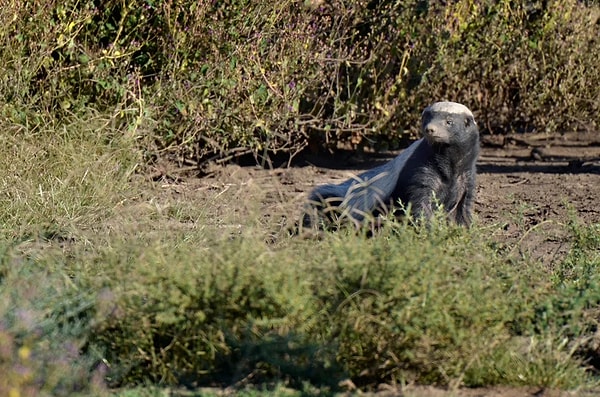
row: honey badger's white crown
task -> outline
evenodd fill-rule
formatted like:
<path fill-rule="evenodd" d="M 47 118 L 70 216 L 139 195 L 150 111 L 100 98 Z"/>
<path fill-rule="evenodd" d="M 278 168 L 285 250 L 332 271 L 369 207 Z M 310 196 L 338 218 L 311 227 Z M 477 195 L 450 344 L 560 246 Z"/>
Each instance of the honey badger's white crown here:
<path fill-rule="evenodd" d="M 465 114 L 469 116 L 473 117 L 472 112 L 465 106 L 459 103 L 453 102 L 437 102 L 424 109 L 424 113 L 428 111 L 435 112 L 441 112 L 457 114 Z"/>

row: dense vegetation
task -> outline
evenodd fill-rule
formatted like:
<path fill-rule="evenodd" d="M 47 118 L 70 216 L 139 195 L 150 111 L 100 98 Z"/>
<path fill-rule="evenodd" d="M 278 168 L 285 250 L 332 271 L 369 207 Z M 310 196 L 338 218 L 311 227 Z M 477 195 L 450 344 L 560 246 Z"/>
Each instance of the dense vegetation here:
<path fill-rule="evenodd" d="M 167 152 L 178 155 L 180 160 L 201 162 L 250 154 L 260 158 L 269 153 L 285 151 L 293 155 L 309 144 L 314 148 L 348 142 L 358 146 L 397 147 L 402 138 L 418 132 L 416 121 L 425 105 L 438 100 L 456 100 L 475 110 L 484 130 L 491 132 L 593 130 L 600 124 L 600 72 L 598 68 L 600 9 L 597 3 L 572 0 L 532 1 L 485 1 L 463 0 L 451 3 L 417 0 L 305 0 L 234 0 L 202 2 L 184 0 L 175 2 L 50 0 L 43 2 L 5 2 L 0 13 L 0 56 L 5 70 L 0 81 L 4 117 L 15 123 L 33 125 L 47 123 L 47 117 L 60 118 L 92 109 L 119 114 L 117 121 L 156 145 L 151 155 Z"/>
<path fill-rule="evenodd" d="M 0 222 L 0 395 L 104 395 L 109 387 L 144 385 L 288 385 L 310 392 L 335 390 L 345 378 L 366 389 L 382 382 L 473 386 L 499 384 L 584 388 L 598 382 L 590 368 L 597 362 L 600 247 L 600 227 L 572 222 L 564 227 L 569 253 L 550 270 L 493 239 L 494 226 L 457 229 L 439 221 L 426 229 L 410 221 L 390 221 L 375 239 L 345 231 L 323 235 L 318 241 L 290 237 L 261 215 L 264 192 L 247 185 L 243 191 L 226 190 L 192 201 L 162 197 L 144 175 L 144 165 L 166 154 L 183 162 L 225 158 L 248 152 L 259 157 L 268 151 L 296 152 L 309 143 L 393 144 L 412 132 L 421 107 L 436 99 L 467 102 L 490 132 L 599 127 L 598 4 L 575 1 L 522 2 L 460 1 L 447 5 L 418 1 L 108 1 L 8 2 L 0 8 L 0 60 L 4 68 L 0 78 Z M 240 206 L 224 213 L 216 202 Z"/>

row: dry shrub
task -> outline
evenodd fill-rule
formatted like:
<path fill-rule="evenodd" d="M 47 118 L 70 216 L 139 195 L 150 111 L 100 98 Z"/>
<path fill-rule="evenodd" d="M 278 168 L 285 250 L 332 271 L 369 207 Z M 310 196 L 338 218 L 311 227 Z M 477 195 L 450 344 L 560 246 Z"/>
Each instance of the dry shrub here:
<path fill-rule="evenodd" d="M 132 2 L 110 1 L 101 5 L 94 2 L 7 3 L 0 13 L 6 27 L 0 35 L 0 56 L 8 71 L 0 80 L 4 116 L 20 122 L 45 114 L 46 119 L 84 111 L 87 106 L 102 110 L 140 109 L 136 117 L 151 125 L 154 142 L 147 147 L 156 153 L 178 154 L 181 161 L 225 161 L 250 153 L 259 161 L 266 161 L 268 154 L 283 152 L 293 156 L 310 144 L 313 149 L 349 143 L 355 147 L 396 148 L 406 137 L 418 134 L 418 117 L 423 107 L 437 100 L 456 100 L 474 109 L 486 132 L 597 129 L 600 98 L 595 54 L 600 52 L 597 36 L 600 8 L 596 3 L 572 0 L 508 2 L 463 0 L 447 4 L 412 0 L 252 1 L 248 0 L 159 2 L 137 0 Z M 138 121 L 125 118 L 124 127 Z"/>
<path fill-rule="evenodd" d="M 562 132 L 569 130 L 596 130 L 598 122 L 600 91 L 594 82 L 599 78 L 595 56 L 600 50 L 600 42 L 596 34 L 600 21 L 600 8 L 596 5 L 589 5 L 576 1 L 528 2 L 476 2 L 468 0 L 451 4 L 443 10 L 445 17 L 433 26 L 434 36 L 444 38 L 439 41 L 428 79 L 420 88 L 430 92 L 433 97 L 462 101 L 475 110 L 484 127 L 488 132 L 527 131 Z"/>

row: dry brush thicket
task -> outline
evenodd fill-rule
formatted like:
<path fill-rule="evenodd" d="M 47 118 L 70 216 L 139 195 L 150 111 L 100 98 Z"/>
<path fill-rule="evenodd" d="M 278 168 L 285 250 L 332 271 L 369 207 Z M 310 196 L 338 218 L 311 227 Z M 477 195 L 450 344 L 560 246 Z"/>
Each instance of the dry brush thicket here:
<path fill-rule="evenodd" d="M 598 128 L 600 109 L 599 71 L 597 63 L 600 8 L 597 3 L 572 0 L 546 1 L 487 1 L 463 0 L 453 3 L 397 0 L 267 1 L 231 0 L 215 2 L 108 1 L 104 3 L 72 1 L 4 2 L 1 12 L 0 54 L 5 70 L 0 81 L 4 116 L 16 122 L 39 123 L 42 114 L 67 115 L 90 108 L 117 112 L 124 127 L 136 130 L 153 156 L 169 152 L 188 162 L 223 161 L 249 153 L 262 160 L 269 153 L 286 152 L 292 155 L 304 148 L 334 147 L 339 142 L 378 148 L 397 147 L 402 139 L 417 133 L 418 117 L 425 105 L 442 99 L 460 102 L 475 110 L 485 132 L 594 130 Z"/>

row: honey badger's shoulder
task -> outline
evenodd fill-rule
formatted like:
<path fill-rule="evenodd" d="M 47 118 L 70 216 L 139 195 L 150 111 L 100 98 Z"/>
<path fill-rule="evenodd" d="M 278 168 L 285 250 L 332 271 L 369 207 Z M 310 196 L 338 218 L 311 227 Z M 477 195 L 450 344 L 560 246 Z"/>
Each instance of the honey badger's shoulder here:
<path fill-rule="evenodd" d="M 338 185 L 325 185 L 314 188 L 309 197 L 309 208 L 317 211 L 317 217 L 332 207 L 357 223 L 361 221 L 366 214 L 375 214 L 400 201 L 404 205 L 410 205 L 415 215 L 430 217 L 437 204 L 441 204 L 448 214 L 449 218 L 460 224 L 468 224 L 475 187 L 475 164 L 479 150 L 479 132 L 472 113 L 465 105 L 452 102 L 436 102 L 423 111 L 421 121 L 421 133 L 423 137 L 414 143 L 393 160 L 383 165 L 365 172 Z M 314 223 L 314 215 L 310 220 L 304 219 L 305 225 Z"/>

